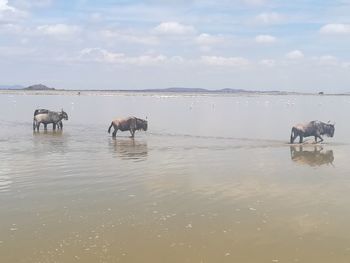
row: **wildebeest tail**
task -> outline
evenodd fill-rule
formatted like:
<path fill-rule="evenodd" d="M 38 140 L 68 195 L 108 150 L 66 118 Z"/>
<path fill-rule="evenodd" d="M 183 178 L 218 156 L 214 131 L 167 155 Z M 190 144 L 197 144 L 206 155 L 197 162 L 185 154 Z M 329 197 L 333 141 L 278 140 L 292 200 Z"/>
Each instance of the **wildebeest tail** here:
<path fill-rule="evenodd" d="M 113 123 L 112 121 L 108 129 L 108 132 L 109 134 L 113 125 Z"/>

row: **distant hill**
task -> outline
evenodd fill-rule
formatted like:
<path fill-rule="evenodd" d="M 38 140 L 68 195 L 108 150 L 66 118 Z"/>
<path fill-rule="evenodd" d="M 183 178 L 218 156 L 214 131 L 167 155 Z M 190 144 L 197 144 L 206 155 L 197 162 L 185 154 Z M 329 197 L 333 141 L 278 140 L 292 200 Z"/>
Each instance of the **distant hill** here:
<path fill-rule="evenodd" d="M 238 93 L 255 93 L 253 94 L 260 93 L 283 94 L 287 93 L 288 92 L 274 91 L 263 91 L 253 90 L 235 89 L 227 88 L 215 90 L 211 90 L 200 88 L 194 88 L 174 87 L 170 87 L 172 88 L 156 89 L 151 89 L 131 90 L 118 90 L 116 91 L 133 92 L 155 92 L 186 93 L 229 93 L 233 94 Z"/>
<path fill-rule="evenodd" d="M 0 85 L 0 90 L 16 90 L 23 89 L 23 86 L 17 85 Z"/>
<path fill-rule="evenodd" d="M 55 90 L 54 88 L 50 88 L 42 84 L 34 84 L 36 85 L 32 85 L 23 89 L 24 90 Z"/>

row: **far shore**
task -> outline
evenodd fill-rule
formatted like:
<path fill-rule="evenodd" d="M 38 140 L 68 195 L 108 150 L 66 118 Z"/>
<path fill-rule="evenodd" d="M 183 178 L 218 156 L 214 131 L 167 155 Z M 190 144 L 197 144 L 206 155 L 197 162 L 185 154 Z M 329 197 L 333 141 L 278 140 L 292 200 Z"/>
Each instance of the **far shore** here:
<path fill-rule="evenodd" d="M 170 91 L 148 90 L 22 90 L 8 90 L 4 89 L 0 90 L 0 94 L 17 95 L 55 95 L 78 96 L 136 96 L 134 95 L 143 96 L 192 96 L 256 96 L 277 95 L 275 96 L 296 95 L 319 96 L 350 96 L 350 93 L 327 93 L 323 94 L 315 93 L 288 92 L 278 91 L 267 92 L 263 91 L 251 91 L 229 92 L 216 91 L 202 92 L 192 92 L 190 91 L 186 92 Z"/>

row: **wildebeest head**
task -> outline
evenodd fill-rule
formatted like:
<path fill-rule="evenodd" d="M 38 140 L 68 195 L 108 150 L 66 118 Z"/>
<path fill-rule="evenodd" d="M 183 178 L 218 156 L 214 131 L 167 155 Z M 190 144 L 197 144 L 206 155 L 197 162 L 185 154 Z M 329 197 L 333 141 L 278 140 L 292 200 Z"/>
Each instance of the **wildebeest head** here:
<path fill-rule="evenodd" d="M 146 120 L 138 119 L 137 120 L 137 128 L 138 130 L 142 130 L 147 131 L 148 127 L 148 122 Z"/>
<path fill-rule="evenodd" d="M 62 110 L 61 109 L 61 113 L 60 114 L 64 120 L 68 120 L 68 116 L 67 113 Z"/>
<path fill-rule="evenodd" d="M 331 124 L 329 123 L 325 125 L 324 130 L 326 135 L 330 137 L 333 137 L 334 136 L 335 128 L 335 124 Z"/>

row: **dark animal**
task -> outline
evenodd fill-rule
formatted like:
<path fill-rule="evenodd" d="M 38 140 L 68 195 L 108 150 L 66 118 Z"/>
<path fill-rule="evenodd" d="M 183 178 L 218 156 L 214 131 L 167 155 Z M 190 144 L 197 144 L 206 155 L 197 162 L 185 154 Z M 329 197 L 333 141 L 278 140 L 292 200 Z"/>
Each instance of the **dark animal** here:
<path fill-rule="evenodd" d="M 47 130 L 47 124 L 53 123 L 53 130 L 56 130 L 56 126 L 58 126 L 58 129 L 63 129 L 63 126 L 62 119 L 67 120 L 68 120 L 68 116 L 67 113 L 62 110 L 60 112 L 56 112 L 45 109 L 38 109 L 34 111 L 33 126 L 33 130 L 37 129 L 38 132 L 39 130 L 40 124 L 43 123 L 44 125 L 44 129 Z"/>
<path fill-rule="evenodd" d="M 135 131 L 138 130 L 142 130 L 147 131 L 148 126 L 148 122 L 145 120 L 134 117 L 127 117 L 129 118 L 121 119 L 117 119 L 112 121 L 110 127 L 109 125 L 108 133 L 110 133 L 112 127 L 114 127 L 114 132 L 113 130 L 112 136 L 115 137 L 117 133 L 118 130 L 125 131 L 129 130 L 131 134 L 131 137 L 134 137 Z"/>
<path fill-rule="evenodd" d="M 333 137 L 335 129 L 334 124 L 319 122 L 321 121 L 311 121 L 311 122 L 303 124 L 298 124 L 292 127 L 290 139 L 290 143 L 294 143 L 294 141 L 299 135 L 299 143 L 303 143 L 303 138 L 305 137 L 314 136 L 315 140 L 315 143 L 317 143 L 317 138 L 319 138 L 321 143 L 324 139 L 320 136 L 322 135 L 326 135 L 329 137 Z"/>
<path fill-rule="evenodd" d="M 333 151 L 331 150 L 323 151 L 323 147 L 314 147 L 313 150 L 304 150 L 302 146 L 297 147 L 295 146 L 291 146 L 290 149 L 291 157 L 292 161 L 293 161 L 300 164 L 306 164 L 312 166 L 320 166 L 325 164 L 329 165 L 329 164 L 333 165 L 334 158 Z"/>

